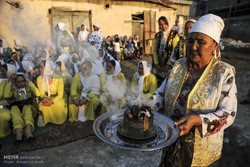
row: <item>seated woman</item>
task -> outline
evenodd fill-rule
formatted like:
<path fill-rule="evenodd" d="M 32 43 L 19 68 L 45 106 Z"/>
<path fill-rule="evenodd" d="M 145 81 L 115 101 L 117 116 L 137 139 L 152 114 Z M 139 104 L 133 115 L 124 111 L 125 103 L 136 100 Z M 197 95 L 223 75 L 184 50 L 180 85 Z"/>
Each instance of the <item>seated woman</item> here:
<path fill-rule="evenodd" d="M 60 72 L 63 79 L 64 86 L 64 90 L 68 97 L 70 94 L 70 89 L 72 82 L 73 77 L 72 79 L 72 77 L 68 72 L 63 62 L 59 61 L 57 61 L 56 64 L 58 68 L 59 74 Z"/>
<path fill-rule="evenodd" d="M 71 95 L 69 99 L 69 121 L 71 122 L 78 121 L 78 120 L 83 122 L 89 120 L 94 120 L 95 118 L 95 111 L 97 108 L 99 104 L 99 99 L 100 81 L 99 77 L 94 73 L 96 73 L 94 68 L 92 68 L 92 63 L 89 61 L 84 61 L 81 66 L 81 71 L 75 75 L 72 81 L 71 90 Z"/>
<path fill-rule="evenodd" d="M 126 80 L 124 75 L 121 71 L 120 63 L 116 60 L 112 60 L 107 63 L 107 66 L 106 71 L 102 72 L 100 75 L 101 86 L 101 90 L 102 94 L 101 95 L 100 100 L 102 104 L 101 114 L 106 113 L 104 112 L 120 109 L 122 108 L 125 102 L 125 98 L 124 98 L 126 91 Z"/>
<path fill-rule="evenodd" d="M 138 96 L 143 95 L 142 98 L 143 101 L 147 101 L 153 94 L 157 89 L 157 79 L 155 75 L 151 73 L 152 67 L 150 63 L 146 61 L 140 61 L 138 64 L 138 71 L 133 75 L 131 89 L 132 87 L 132 92 Z"/>
<path fill-rule="evenodd" d="M 39 91 L 36 87 L 24 73 L 19 73 L 15 74 L 12 74 L 9 79 L 7 84 L 6 84 L 4 92 L 4 96 L 5 98 L 9 98 L 14 97 L 15 101 L 16 102 L 10 103 L 11 109 L 10 108 L 13 125 L 13 131 L 15 135 L 16 133 L 16 141 L 20 143 L 23 139 L 23 135 L 24 131 L 25 128 L 25 134 L 28 141 L 33 138 L 32 132 L 34 131 L 34 123 L 33 112 L 37 111 L 35 106 L 34 106 L 32 97 L 36 96 L 40 96 L 40 92 Z"/>
<path fill-rule="evenodd" d="M 43 126 L 50 122 L 54 124 L 62 124 L 66 121 L 67 117 L 67 101 L 65 101 L 64 96 L 64 87 L 63 78 L 60 76 L 55 74 L 55 65 L 52 61 L 48 60 L 42 62 L 40 66 L 41 75 L 37 78 L 37 85 L 39 90 L 41 94 L 40 96 L 42 100 L 39 104 L 39 110 L 41 111 L 38 122 L 38 126 Z M 42 112 L 43 119 L 41 119 L 41 114 Z"/>
<path fill-rule="evenodd" d="M 11 74 L 16 72 L 16 69 L 14 65 L 7 65 L 5 64 L 0 66 L 0 102 L 0 138 L 4 138 L 5 137 L 11 133 L 10 123 L 11 117 L 10 111 L 7 107 L 8 103 L 7 99 L 4 98 L 4 92 L 6 84 L 8 81 L 7 76 L 10 76 Z"/>
<path fill-rule="evenodd" d="M 187 49 L 187 58 L 183 58 L 176 61 L 167 79 L 163 82 L 161 86 L 152 97 L 155 102 L 157 108 L 164 103 L 164 113 L 175 121 L 174 124 L 180 128 L 180 136 L 174 144 L 163 150 L 162 162 L 160 166 L 184 166 L 208 166 L 220 158 L 223 144 L 223 139 L 224 129 L 230 126 L 233 122 L 235 118 L 237 110 L 237 91 L 235 81 L 235 68 L 228 64 L 212 56 L 217 49 L 220 40 L 220 36 L 224 27 L 224 22 L 220 17 L 212 14 L 207 14 L 195 22 L 189 33 L 186 47 Z"/>

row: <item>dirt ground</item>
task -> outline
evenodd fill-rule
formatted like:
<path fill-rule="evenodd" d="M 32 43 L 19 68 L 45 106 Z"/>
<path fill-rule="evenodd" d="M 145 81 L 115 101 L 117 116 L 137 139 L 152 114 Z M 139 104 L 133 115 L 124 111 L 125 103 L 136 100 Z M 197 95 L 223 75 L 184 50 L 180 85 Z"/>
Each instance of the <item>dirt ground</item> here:
<path fill-rule="evenodd" d="M 146 152 L 125 150 L 107 144 L 96 137 L 91 137 L 57 147 L 38 150 L 30 152 L 25 152 L 21 154 L 25 157 L 29 157 L 34 158 L 38 157 L 37 161 L 33 160 L 32 163 L 24 164 L 24 166 L 66 166 L 107 167 L 139 167 L 155 167 L 159 165 L 161 153 L 161 150 Z M 238 109 L 236 119 L 232 126 L 225 130 L 223 151 L 221 159 L 211 166 L 222 167 L 237 167 L 250 166 L 250 125 L 249 121 L 250 115 L 250 105 L 246 105 L 238 104 Z M 232 51 L 229 47 L 226 51 L 222 52 L 222 59 L 231 64 L 236 68 L 236 78 L 238 93 L 238 101 L 241 101 L 245 99 L 247 92 L 250 87 L 250 53 L 242 53 L 238 51 Z M 135 60 L 121 61 L 122 69 L 126 77 L 130 82 L 133 74 L 136 70 L 136 66 L 140 59 Z M 142 59 L 152 62 L 152 57 L 145 57 Z M 8 166 L 8 164 L 4 164 L 4 166 Z"/>

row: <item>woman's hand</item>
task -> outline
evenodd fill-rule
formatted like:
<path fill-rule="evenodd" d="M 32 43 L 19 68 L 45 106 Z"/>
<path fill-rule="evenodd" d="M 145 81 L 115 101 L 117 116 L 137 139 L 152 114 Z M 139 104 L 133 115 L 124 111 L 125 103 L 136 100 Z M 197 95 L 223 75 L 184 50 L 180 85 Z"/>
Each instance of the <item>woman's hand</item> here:
<path fill-rule="evenodd" d="M 79 105 L 81 106 L 85 104 L 86 104 L 87 100 L 84 98 L 80 100 Z"/>
<path fill-rule="evenodd" d="M 180 132 L 180 136 L 182 136 L 188 133 L 193 126 L 195 125 L 200 126 L 202 123 L 202 118 L 201 120 L 200 116 L 196 115 L 189 115 L 187 116 L 186 116 L 182 118 L 176 122 L 173 123 L 178 126 L 179 126 Z"/>
<path fill-rule="evenodd" d="M 159 64 L 157 65 L 156 66 L 157 71 L 161 71 L 162 69 Z"/>
<path fill-rule="evenodd" d="M 46 97 L 43 101 L 43 106 L 49 106 L 53 104 L 54 104 L 53 100 L 51 100 L 47 98 Z"/>
<path fill-rule="evenodd" d="M 79 100 L 75 99 L 73 101 L 76 106 L 79 107 L 80 103 L 79 105 Z"/>

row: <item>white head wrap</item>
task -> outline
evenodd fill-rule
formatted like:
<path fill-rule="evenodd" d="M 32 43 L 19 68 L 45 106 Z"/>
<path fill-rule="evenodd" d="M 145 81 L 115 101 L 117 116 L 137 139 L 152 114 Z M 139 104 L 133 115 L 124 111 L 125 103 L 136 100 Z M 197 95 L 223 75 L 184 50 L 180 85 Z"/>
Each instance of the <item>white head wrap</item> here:
<path fill-rule="evenodd" d="M 71 56 L 70 62 L 73 64 L 75 73 L 76 75 L 79 71 L 78 66 L 80 64 L 79 57 L 76 53 L 73 53 Z M 77 56 L 77 61 L 75 64 L 73 61 L 73 57 L 74 55 Z"/>
<path fill-rule="evenodd" d="M 137 68 L 139 68 L 139 66 L 142 62 L 144 74 L 143 76 L 140 76 L 138 72 L 136 72 L 137 78 L 139 78 L 138 85 L 138 90 L 142 92 L 143 90 L 143 88 L 144 78 L 150 74 L 151 72 L 152 67 L 150 63 L 146 61 L 140 61 L 138 64 Z"/>
<path fill-rule="evenodd" d="M 44 92 L 45 90 L 44 82 L 45 80 L 47 87 L 48 95 L 50 98 L 50 94 L 49 81 L 50 78 L 53 78 L 54 74 L 54 71 L 56 71 L 56 67 L 53 61 L 52 61 L 48 59 L 46 61 L 44 72 L 42 79 L 42 88 Z"/>
<path fill-rule="evenodd" d="M 18 39 L 14 39 L 15 43 L 15 48 L 17 49 L 21 49 L 23 46 L 22 41 Z"/>
<path fill-rule="evenodd" d="M 66 30 L 66 26 L 65 23 L 61 22 L 59 22 L 58 25 L 59 30 L 61 31 L 65 31 Z"/>
<path fill-rule="evenodd" d="M 13 84 L 15 85 L 14 88 L 16 90 L 17 94 L 17 100 L 21 99 L 19 98 L 23 96 L 24 101 L 25 100 L 28 99 L 27 91 L 26 90 L 27 84 L 26 87 L 22 88 L 17 87 L 16 83 Z M 15 74 L 20 75 L 22 75 L 20 76 L 26 75 L 22 72 L 18 72 Z"/>
<path fill-rule="evenodd" d="M 198 19 L 193 26 L 190 31 L 190 33 L 195 32 L 199 32 L 207 35 L 213 39 L 219 44 L 220 38 L 222 32 L 224 27 L 224 23 L 222 19 L 220 17 L 213 14 L 206 14 Z"/>
<path fill-rule="evenodd" d="M 112 76 L 117 76 L 121 71 L 120 63 L 118 61 L 114 60 L 115 62 L 115 68 L 113 72 Z"/>
<path fill-rule="evenodd" d="M 190 19 L 185 23 L 191 22 L 195 23 L 197 21 L 194 19 Z"/>
<path fill-rule="evenodd" d="M 0 38 L 2 41 L 2 48 L 7 48 L 8 47 L 8 43 L 5 41 L 7 40 L 5 40 L 1 38 Z"/>
<path fill-rule="evenodd" d="M 26 53 L 23 58 L 21 64 L 22 62 L 22 65 L 24 69 L 26 72 L 31 72 L 29 71 L 33 70 L 34 65 L 35 66 L 33 62 L 33 57 L 31 53 Z"/>
<path fill-rule="evenodd" d="M 12 64 L 7 64 L 7 77 L 8 79 L 11 75 L 16 73 L 17 71 L 16 66 Z"/>
<path fill-rule="evenodd" d="M 93 26 L 95 26 L 99 28 L 100 30 L 100 25 L 98 23 L 94 23 Z"/>
<path fill-rule="evenodd" d="M 93 62 L 92 64 L 91 71 L 89 75 L 87 76 L 85 76 L 81 73 L 83 72 L 80 72 L 80 76 L 81 82 L 83 86 L 83 89 L 81 95 L 82 97 L 86 97 L 86 95 L 90 92 L 94 93 L 95 94 L 99 95 L 100 85 L 100 81 L 98 76 L 96 75 L 94 70 L 93 69 Z"/>

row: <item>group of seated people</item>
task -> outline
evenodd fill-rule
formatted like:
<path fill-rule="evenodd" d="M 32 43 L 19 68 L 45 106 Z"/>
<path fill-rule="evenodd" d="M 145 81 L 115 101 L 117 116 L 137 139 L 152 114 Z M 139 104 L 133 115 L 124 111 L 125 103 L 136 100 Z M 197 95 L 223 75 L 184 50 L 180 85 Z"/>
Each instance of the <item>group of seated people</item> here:
<path fill-rule="evenodd" d="M 28 142 L 34 139 L 35 121 L 38 127 L 42 127 L 49 123 L 60 125 L 67 120 L 71 122 L 78 121 L 82 121 L 95 120 L 96 117 L 106 112 L 121 109 L 126 105 L 127 96 L 132 94 L 137 100 L 146 101 L 157 90 L 157 80 L 155 75 L 151 74 L 151 63 L 144 61 L 139 62 L 137 71 L 134 75 L 132 81 L 132 85 L 128 84 L 126 78 L 121 69 L 120 63 L 102 49 L 98 50 L 90 45 L 89 53 L 90 58 L 82 60 L 75 53 L 71 55 L 67 53 L 63 53 L 56 58 L 51 57 L 46 50 L 41 51 L 39 60 L 32 60 L 33 55 L 29 52 L 25 53 L 21 61 L 19 56 L 14 51 L 11 54 L 15 63 L 11 63 L 9 60 L 5 61 L 2 59 L 7 55 L 2 55 L 1 60 L 0 87 L 0 138 L 3 138 L 12 133 L 16 134 L 16 143 L 21 143 L 24 139 L 25 135 Z M 17 56 L 16 60 L 13 56 Z"/>
<path fill-rule="evenodd" d="M 141 59 L 143 56 L 143 44 L 139 41 L 139 37 L 136 35 L 135 34 L 133 39 L 131 36 L 128 40 L 128 38 L 125 34 L 123 37 L 123 40 L 120 40 L 119 35 L 116 34 L 112 39 L 111 36 L 107 36 L 106 41 L 105 40 L 102 44 L 102 48 L 105 49 L 106 52 L 113 56 L 116 60 L 120 61 L 122 59 L 132 59 L 136 58 L 136 57 Z"/>

